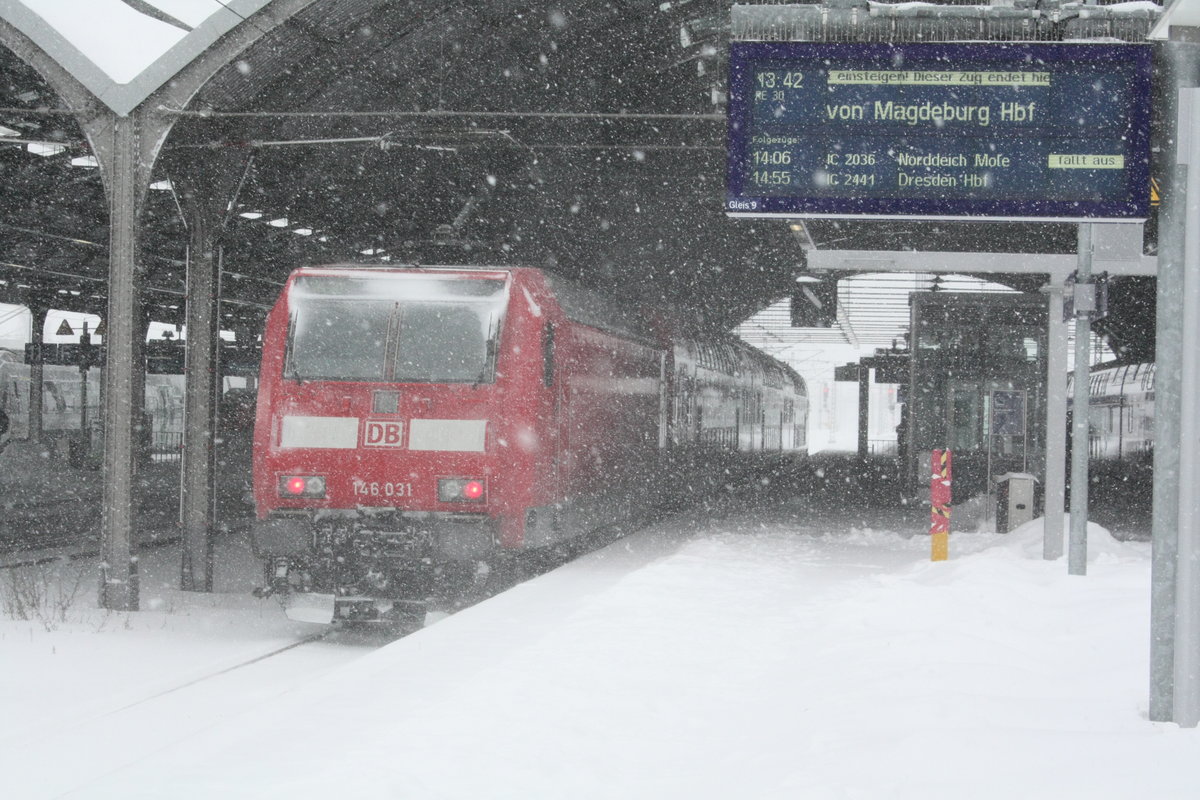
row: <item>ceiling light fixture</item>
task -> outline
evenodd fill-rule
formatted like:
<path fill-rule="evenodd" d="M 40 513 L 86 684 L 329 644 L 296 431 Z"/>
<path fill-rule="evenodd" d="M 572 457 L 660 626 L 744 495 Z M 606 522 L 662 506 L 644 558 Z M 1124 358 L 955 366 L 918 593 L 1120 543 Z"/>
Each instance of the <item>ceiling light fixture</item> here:
<path fill-rule="evenodd" d="M 66 147 L 61 145 L 39 142 L 32 142 L 26 145 L 27 152 L 36 155 L 44 157 L 54 156 L 66 151 Z"/>

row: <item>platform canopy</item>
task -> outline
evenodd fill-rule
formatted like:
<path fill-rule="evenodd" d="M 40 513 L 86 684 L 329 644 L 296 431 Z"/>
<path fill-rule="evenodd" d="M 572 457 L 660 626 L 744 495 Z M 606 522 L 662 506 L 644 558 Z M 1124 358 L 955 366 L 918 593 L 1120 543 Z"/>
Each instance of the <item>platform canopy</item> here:
<path fill-rule="evenodd" d="M 44 0 L 0 0 L 0 17 L 34 42 L 116 114 L 127 113 L 188 65 L 209 60 L 213 75 L 185 104 L 167 109 L 176 120 L 162 150 L 143 217 L 143 290 L 161 321 L 179 319 L 187 238 L 172 177 L 199 170 L 231 176 L 221 291 L 228 324 L 255 325 L 291 267 L 316 262 L 534 264 L 552 269 L 623 297 L 670 309 L 699 326 L 728 329 L 791 292 L 809 267 L 805 248 L 1070 254 L 1075 241 L 1072 225 L 1055 224 L 812 221 L 801 234 L 780 220 L 730 220 L 723 212 L 725 141 L 725 58 L 733 31 L 728 0 L 99 0 L 75 5 Z M 63 99 L 19 56 L 0 51 L 0 173 L 11 201 L 0 208 L 0 302 L 19 302 L 31 292 L 54 292 L 61 307 L 100 309 L 107 281 L 107 220 L 103 192 L 87 143 Z M 913 6 L 848 1 L 826 4 L 835 19 L 854 13 L 864 26 L 879 26 L 887 14 L 909 14 L 916 25 L 937 26 Z M 1050 2 L 1037 7 L 1058 22 L 1032 30 L 1034 36 L 1069 36 L 1082 31 L 1078 4 Z M 988 5 L 933 6 L 964 21 L 999 15 Z M 1120 35 L 1145 35 L 1157 5 L 1146 5 Z M 1035 289 L 1040 275 L 1000 278 L 1015 289 Z M 249 44 L 230 58 L 220 47 L 249 30 Z M 1017 0 L 1013 7 L 1027 16 L 1036 5 Z M 763 3 L 768 12 L 789 6 Z"/>

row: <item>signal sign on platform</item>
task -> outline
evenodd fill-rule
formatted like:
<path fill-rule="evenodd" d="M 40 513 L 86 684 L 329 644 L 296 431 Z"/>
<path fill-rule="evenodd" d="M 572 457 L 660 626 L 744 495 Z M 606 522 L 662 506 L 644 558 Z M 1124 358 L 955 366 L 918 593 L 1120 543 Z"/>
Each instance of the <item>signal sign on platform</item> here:
<path fill-rule="evenodd" d="M 963 218 L 1081 221 L 1145 219 L 1149 212 L 1150 48 L 1143 44 L 1039 43 L 811 43 L 735 42 L 731 45 L 726 212 L 734 216 Z"/>
<path fill-rule="evenodd" d="M 948 538 L 950 530 L 950 524 L 952 497 L 952 453 L 949 449 L 932 451 L 932 471 L 930 487 L 931 497 L 931 561 L 948 560 Z"/>

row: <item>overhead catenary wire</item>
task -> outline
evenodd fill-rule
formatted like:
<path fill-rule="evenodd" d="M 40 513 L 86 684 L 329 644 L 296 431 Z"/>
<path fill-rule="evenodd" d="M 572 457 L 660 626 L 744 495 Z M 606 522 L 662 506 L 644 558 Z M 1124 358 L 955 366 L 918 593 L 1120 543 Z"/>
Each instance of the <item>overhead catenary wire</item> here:
<path fill-rule="evenodd" d="M 451 119 L 576 120 L 606 122 L 660 122 L 669 121 L 726 123 L 726 116 L 722 113 L 688 114 L 649 112 L 499 111 L 429 109 L 421 110 L 284 111 L 226 111 L 205 109 L 193 110 L 159 106 L 160 112 L 187 118 L 330 119 L 376 118 L 385 119 Z M 252 148 L 325 145 L 332 144 L 375 144 L 384 149 L 395 146 L 425 147 L 430 144 L 398 141 L 399 136 L 436 138 L 449 136 L 494 137 L 508 140 L 515 146 L 533 150 L 695 150 L 725 151 L 724 143 L 700 144 L 627 143 L 601 145 L 521 142 L 506 130 L 466 130 L 462 131 L 429 131 L 395 132 L 372 136 L 268 140 L 255 139 L 172 145 L 167 148 L 241 147 Z M 469 146 L 469 142 L 455 142 L 459 146 Z"/>
<path fill-rule="evenodd" d="M 7 114 L 45 116 L 76 116 L 76 111 L 69 109 L 61 109 L 45 107 L 38 107 L 34 108 L 26 107 L 0 107 L 0 113 Z"/>
<path fill-rule="evenodd" d="M 87 147 L 87 143 L 81 140 L 65 140 L 61 141 L 45 139 L 20 138 L 0 135 L 0 144 L 19 145 L 38 145 L 47 147 L 60 148 L 64 151 L 72 149 L 79 149 Z"/>
<path fill-rule="evenodd" d="M 6 261 L 0 261 L 0 269 L 5 269 L 42 275 L 46 275 L 86 283 L 107 284 L 109 279 L 98 277 L 64 272 L 14 263 Z M 182 289 L 175 289 L 159 286 L 145 286 L 140 291 L 153 294 L 160 294 L 184 297 L 187 293 Z M 265 309 L 270 308 L 270 304 L 238 299 L 225 298 L 221 301 L 237 305 Z M 248 277 L 237 273 L 222 273 L 233 274 L 239 277 Z"/>
<path fill-rule="evenodd" d="M 519 146 L 531 150 L 583 150 L 610 151 L 614 150 L 633 151 L 682 150 L 691 151 L 725 151 L 720 145 L 667 145 L 645 144 L 590 145 L 568 144 L 528 144 Z M 223 147 L 260 148 L 299 146 L 310 146 L 341 143 L 351 143 L 352 140 L 300 140 L 268 141 L 252 140 L 242 142 L 210 143 L 198 145 L 180 145 L 164 148 L 164 150 L 179 149 L 213 149 Z M 414 143 L 396 146 L 407 146 L 415 149 L 448 150 L 445 146 L 439 147 L 434 145 Z"/>
<path fill-rule="evenodd" d="M 214 118 L 452 118 L 561 119 L 616 121 L 700 121 L 726 123 L 725 113 L 708 113 L 688 114 L 652 112 L 499 111 L 430 109 L 424 110 L 362 110 L 340 111 L 249 111 L 193 110 L 159 106 L 158 111 L 183 117 Z"/>
<path fill-rule="evenodd" d="M 443 151 L 451 149 L 495 145 L 498 139 L 515 147 L 530 150 L 636 150 L 640 151 L 681 150 L 724 151 L 724 145 L 642 143 L 598 144 L 526 143 L 518 140 L 504 132 L 489 132 L 495 137 L 489 141 L 482 141 L 484 132 L 425 132 L 420 135 L 428 139 L 442 139 L 442 142 L 397 140 L 390 134 L 360 137 L 331 137 L 308 139 L 263 140 L 257 139 L 215 141 L 169 145 L 163 150 L 212 149 L 232 148 L 245 149 L 257 149 L 275 147 L 310 147 L 327 145 L 352 144 L 374 145 L 383 150 L 406 147 L 411 148 Z M 463 135 L 478 135 L 481 140 L 469 141 L 455 140 L 452 145 L 445 144 L 444 140 Z"/>

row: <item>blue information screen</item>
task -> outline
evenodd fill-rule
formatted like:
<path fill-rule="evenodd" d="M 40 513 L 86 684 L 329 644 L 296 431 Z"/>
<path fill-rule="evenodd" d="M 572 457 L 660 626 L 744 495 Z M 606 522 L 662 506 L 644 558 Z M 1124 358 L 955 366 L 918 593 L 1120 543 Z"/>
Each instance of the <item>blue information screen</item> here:
<path fill-rule="evenodd" d="M 738 42 L 731 44 L 726 210 L 729 215 L 831 217 L 982 218 L 1028 220 L 1134 220 L 1148 217 L 1151 59 L 1149 45 L 1072 43 L 875 44 Z"/>

